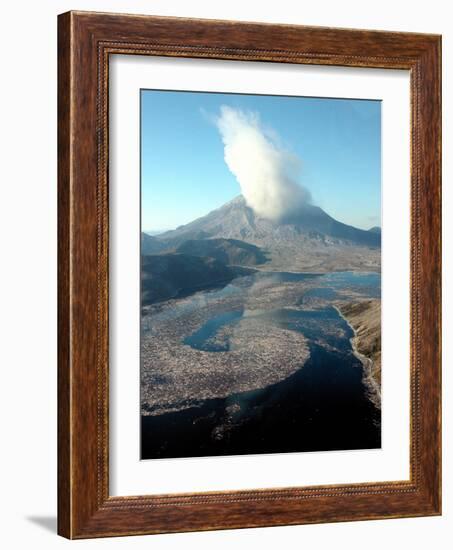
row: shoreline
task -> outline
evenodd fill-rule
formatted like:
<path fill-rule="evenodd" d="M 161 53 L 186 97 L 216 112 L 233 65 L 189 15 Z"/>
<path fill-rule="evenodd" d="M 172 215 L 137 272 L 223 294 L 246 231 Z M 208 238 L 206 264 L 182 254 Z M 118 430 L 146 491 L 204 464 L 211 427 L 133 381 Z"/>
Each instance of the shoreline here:
<path fill-rule="evenodd" d="M 256 272 L 265 273 L 286 273 L 306 275 L 320 275 L 318 276 L 326 275 L 332 273 L 357 273 L 362 275 L 371 274 L 381 274 L 381 269 L 367 269 L 363 270 L 355 268 L 347 269 L 331 269 L 323 271 L 319 270 L 314 271 L 310 271 L 304 270 L 305 271 L 286 269 L 267 269 L 259 265 L 257 266 L 253 266 L 253 268 Z"/>
<path fill-rule="evenodd" d="M 381 390 L 379 385 L 373 375 L 373 360 L 362 354 L 357 347 L 357 341 L 360 339 L 355 328 L 349 320 L 343 313 L 338 306 L 334 305 L 333 306 L 348 325 L 353 332 L 353 337 L 350 338 L 350 341 L 354 356 L 362 363 L 364 375 L 363 378 L 363 383 L 367 390 L 368 396 L 369 398 L 378 409 L 381 409 Z"/>

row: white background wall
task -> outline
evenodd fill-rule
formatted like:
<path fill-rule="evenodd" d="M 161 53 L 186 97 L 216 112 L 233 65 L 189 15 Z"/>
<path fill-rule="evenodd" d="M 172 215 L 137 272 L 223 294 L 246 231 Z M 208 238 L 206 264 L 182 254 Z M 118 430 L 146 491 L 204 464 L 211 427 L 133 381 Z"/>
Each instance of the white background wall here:
<path fill-rule="evenodd" d="M 451 303 L 451 263 L 453 203 L 451 185 L 452 163 L 447 154 L 452 148 L 453 122 L 451 108 L 453 61 L 453 20 L 449 10 L 450 2 L 441 0 L 402 2 L 383 0 L 378 2 L 321 0 L 305 2 L 286 0 L 271 3 L 230 0 L 223 2 L 163 0 L 156 1 L 44 0 L 37 2 L 15 1 L 2 4 L 1 16 L 0 159 L 0 243 L 0 349 L 2 380 L 0 384 L 0 525 L 0 540 L 3 548 L 58 548 L 72 544 L 85 548 L 171 548 L 176 547 L 195 548 L 290 547 L 342 548 L 367 550 L 407 546 L 414 550 L 432 548 L 444 550 L 452 546 L 447 534 L 453 535 L 453 500 L 452 451 L 453 377 L 447 366 L 453 359 L 448 327 L 453 326 Z M 57 50 L 56 46 L 57 14 L 70 9 L 184 16 L 437 33 L 443 34 L 444 160 L 444 334 L 444 513 L 443 517 L 218 532 L 73 542 L 66 541 L 55 534 L 56 516 L 56 142 L 56 82 Z"/>

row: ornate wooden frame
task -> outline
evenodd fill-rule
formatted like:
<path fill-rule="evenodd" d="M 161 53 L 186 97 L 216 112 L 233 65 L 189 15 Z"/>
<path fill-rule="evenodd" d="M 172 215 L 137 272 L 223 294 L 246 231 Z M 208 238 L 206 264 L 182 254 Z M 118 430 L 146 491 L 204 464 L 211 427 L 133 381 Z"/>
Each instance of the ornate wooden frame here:
<path fill-rule="evenodd" d="M 441 38 L 436 35 L 340 29 L 81 12 L 69 12 L 59 16 L 58 193 L 59 312 L 58 379 L 59 416 L 58 421 L 58 533 L 69 538 L 79 538 L 400 517 L 441 514 L 441 383 L 440 378 L 441 216 Z M 110 54 L 132 54 L 206 58 L 398 69 L 410 70 L 411 90 L 411 420 L 410 481 L 227 492 L 124 497 L 109 497 L 108 436 L 108 81 Z"/>

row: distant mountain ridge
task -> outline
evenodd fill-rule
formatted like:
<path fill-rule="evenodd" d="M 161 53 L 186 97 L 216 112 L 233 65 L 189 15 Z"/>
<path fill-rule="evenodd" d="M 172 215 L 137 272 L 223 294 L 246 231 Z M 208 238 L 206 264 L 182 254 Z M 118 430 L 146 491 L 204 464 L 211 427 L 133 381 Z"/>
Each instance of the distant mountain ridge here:
<path fill-rule="evenodd" d="M 141 254 L 145 254 L 145 255 L 158 253 L 162 251 L 167 248 L 166 243 L 160 241 L 155 237 L 143 232 L 141 234 Z"/>
<path fill-rule="evenodd" d="M 269 260 L 259 247 L 240 240 L 219 238 L 210 238 L 208 239 L 197 239 L 185 241 L 177 247 L 176 252 L 197 256 L 206 257 L 211 257 L 226 264 L 233 265 L 250 266 L 261 265 Z"/>

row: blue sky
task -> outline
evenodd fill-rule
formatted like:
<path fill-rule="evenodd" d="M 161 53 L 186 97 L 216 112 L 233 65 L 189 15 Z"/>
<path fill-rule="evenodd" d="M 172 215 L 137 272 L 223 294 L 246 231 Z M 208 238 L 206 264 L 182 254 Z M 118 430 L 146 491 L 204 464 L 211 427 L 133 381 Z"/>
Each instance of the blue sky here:
<path fill-rule="evenodd" d="M 381 104 L 377 101 L 210 93 L 141 90 L 142 230 L 159 231 L 174 228 L 204 215 L 240 194 L 240 187 L 224 160 L 224 147 L 218 130 L 212 119 L 219 114 L 221 105 L 258 113 L 263 126 L 278 134 L 283 147 L 300 158 L 301 164 L 300 184 L 309 189 L 314 203 L 338 220 L 365 229 L 380 224 L 381 191 Z"/>

